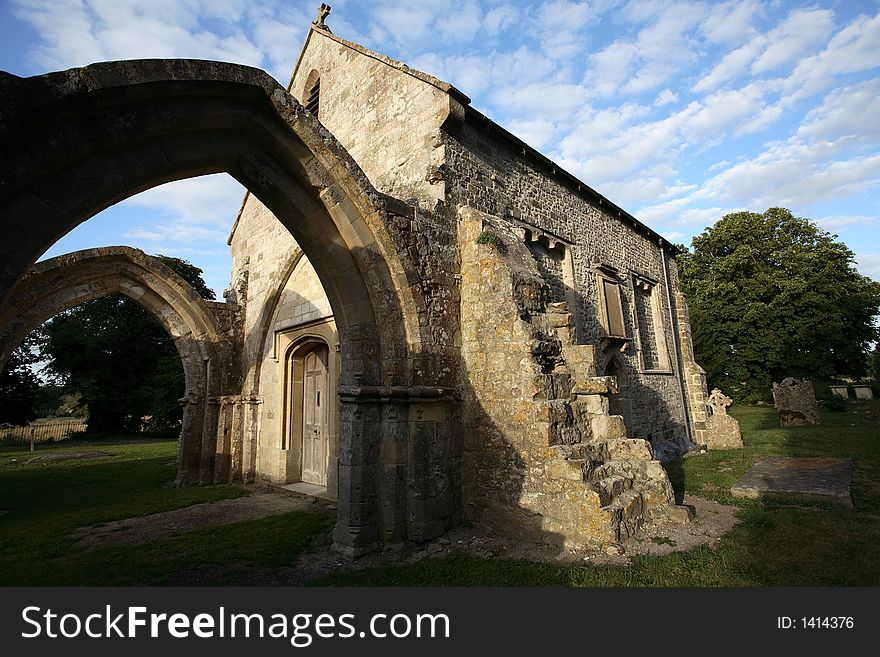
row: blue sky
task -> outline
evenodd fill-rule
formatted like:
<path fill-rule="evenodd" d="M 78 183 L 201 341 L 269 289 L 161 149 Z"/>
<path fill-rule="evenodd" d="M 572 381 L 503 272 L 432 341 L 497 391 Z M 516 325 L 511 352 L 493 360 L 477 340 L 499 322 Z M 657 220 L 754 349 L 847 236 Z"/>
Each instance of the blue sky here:
<path fill-rule="evenodd" d="M 731 2 L 667 1 L 532 2 L 509 0 L 331 0 L 333 11 L 327 22 L 334 33 L 448 81 L 472 98 L 473 105 L 672 241 L 685 243 L 727 212 L 784 206 L 837 235 L 856 253 L 860 271 L 880 281 L 880 0 L 797 2 L 743 0 Z M 285 84 L 320 2 L 311 0 L 2 0 L 0 7 L 0 68 L 23 77 L 104 60 L 147 57 L 194 57 L 238 62 L 261 67 Z M 115 206 L 66 235 L 47 255 L 98 245 L 128 244 L 150 252 L 184 257 L 205 270 L 207 282 L 220 293 L 228 284 L 230 262 L 226 240 L 244 191 L 229 176 L 213 176 L 161 186 Z"/>

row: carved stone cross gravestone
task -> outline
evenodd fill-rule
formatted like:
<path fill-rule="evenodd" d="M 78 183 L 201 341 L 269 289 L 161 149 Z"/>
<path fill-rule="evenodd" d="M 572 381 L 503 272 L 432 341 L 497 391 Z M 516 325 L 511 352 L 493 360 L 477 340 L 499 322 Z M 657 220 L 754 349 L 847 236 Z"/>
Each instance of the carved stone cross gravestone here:
<path fill-rule="evenodd" d="M 727 414 L 727 407 L 732 404 L 731 398 L 723 394 L 722 390 L 715 388 L 709 396 L 706 403 L 710 414 L 707 418 L 706 446 L 710 449 L 734 449 L 743 447 L 742 437 L 738 421 Z"/>

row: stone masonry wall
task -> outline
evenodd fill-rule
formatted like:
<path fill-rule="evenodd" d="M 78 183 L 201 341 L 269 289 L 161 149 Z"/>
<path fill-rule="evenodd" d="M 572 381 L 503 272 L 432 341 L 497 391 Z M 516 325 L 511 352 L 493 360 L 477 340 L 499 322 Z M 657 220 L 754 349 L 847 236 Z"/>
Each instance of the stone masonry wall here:
<path fill-rule="evenodd" d="M 288 331 L 315 321 L 332 317 L 329 301 L 311 264 L 304 255 L 299 260 L 281 292 L 275 312 L 268 329 L 262 356 L 263 362 L 260 377 L 260 389 L 263 402 L 259 457 L 259 471 L 274 481 L 286 483 L 298 474 L 289 472 L 289 449 L 282 450 L 282 423 L 284 419 L 284 369 L 286 365 L 285 350 L 289 342 L 276 339 L 276 333 L 283 331 Z M 337 358 L 336 351 L 337 344 L 329 344 L 330 358 Z M 335 453 L 331 453 L 331 460 L 335 458 Z M 335 390 L 337 382 L 332 384 Z"/>
<path fill-rule="evenodd" d="M 462 341 L 464 448 L 462 458 L 463 497 L 467 516 L 509 535 L 564 547 L 609 544 L 636 532 L 645 517 L 665 511 L 673 496 L 668 480 L 646 441 L 626 439 L 622 418 L 607 414 L 611 381 L 595 377 L 593 346 L 570 344 L 569 317 L 565 303 L 553 302 L 529 250 L 497 218 L 463 207 L 460 224 Z M 500 245 L 477 243 L 483 230 L 493 234 Z"/>
<path fill-rule="evenodd" d="M 270 307 L 284 281 L 289 266 L 300 250 L 290 233 L 273 214 L 255 196 L 248 194 L 245 200 L 230 243 L 233 260 L 232 277 L 227 297 L 240 303 L 244 308 L 244 340 L 243 353 L 245 394 L 261 400 L 255 409 L 251 440 L 256 443 L 256 476 L 277 481 L 283 479 L 282 457 L 277 427 L 281 410 L 278 376 L 282 364 L 272 358 L 274 324 L 264 325 L 266 310 Z"/>
<path fill-rule="evenodd" d="M 630 435 L 647 439 L 684 437 L 686 431 L 684 406 L 679 384 L 672 369 L 667 373 L 645 373 L 640 370 L 637 350 L 639 346 L 633 320 L 634 304 L 631 272 L 659 281 L 654 292 L 660 295 L 661 320 L 669 350 L 674 348 L 673 329 L 670 325 L 660 248 L 623 221 L 586 201 L 538 163 L 531 162 L 488 126 L 471 124 L 470 118 L 456 134 L 445 137 L 446 177 L 449 201 L 459 206 L 467 205 L 508 220 L 518 220 L 571 243 L 575 283 L 578 299 L 579 343 L 599 345 L 604 335 L 598 306 L 599 292 L 594 263 L 601 262 L 618 270 L 625 280 L 621 285 L 624 318 L 630 340 L 622 354 L 630 382 L 629 387 L 632 412 L 628 420 Z M 596 357 L 600 369 L 613 352 L 599 350 Z M 670 285 L 677 290 L 675 263 L 670 263 Z M 667 362 L 672 362 L 676 355 L 670 353 Z"/>
<path fill-rule="evenodd" d="M 375 187 L 382 192 L 424 208 L 433 209 L 443 197 L 441 166 L 445 158 L 439 129 L 449 112 L 450 98 L 445 92 L 392 65 L 396 63 L 337 38 L 320 29 L 313 28 L 291 81 L 290 92 L 302 102 L 307 79 L 312 69 L 320 73 L 320 100 L 319 121 L 330 130 L 356 161 Z"/>
<path fill-rule="evenodd" d="M 683 293 L 678 292 L 676 296 L 678 313 L 677 322 L 681 346 L 686 389 L 691 412 L 692 429 L 692 442 L 697 445 L 705 445 L 707 441 L 707 406 L 708 392 L 706 371 L 695 361 L 689 315 L 689 310 Z"/>
<path fill-rule="evenodd" d="M 418 290 L 415 297 L 426 305 L 419 309 L 423 334 L 413 356 L 412 383 L 455 387 L 458 315 L 457 252 L 455 241 L 455 218 L 442 207 L 445 191 L 443 172 L 445 157 L 441 127 L 449 120 L 454 108 L 462 108 L 450 98 L 448 85 L 313 26 L 289 84 L 292 95 L 301 100 L 311 70 L 319 71 L 321 82 L 319 120 L 349 152 L 377 190 L 388 196 L 386 200 L 395 230 L 391 234 L 395 247 L 419 274 L 407 283 Z"/>

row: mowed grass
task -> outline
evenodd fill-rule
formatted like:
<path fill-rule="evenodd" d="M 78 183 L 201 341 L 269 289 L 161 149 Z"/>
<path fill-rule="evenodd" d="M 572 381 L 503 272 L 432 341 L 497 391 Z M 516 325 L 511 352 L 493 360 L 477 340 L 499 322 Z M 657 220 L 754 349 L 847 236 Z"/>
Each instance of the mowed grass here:
<path fill-rule="evenodd" d="M 667 466 L 677 494 L 691 494 L 740 507 L 740 523 L 715 545 L 660 557 L 633 557 L 628 566 L 562 565 L 532 562 L 477 559 L 465 555 L 430 559 L 415 563 L 338 572 L 314 581 L 313 585 L 338 586 L 626 586 L 723 587 L 794 586 L 880 586 L 880 424 L 867 418 L 867 409 L 880 409 L 880 399 L 866 403 L 851 403 L 846 413 L 823 413 L 821 426 L 781 429 L 773 407 L 733 407 L 732 412 L 741 423 L 746 448 L 739 450 L 712 451 Z M 806 506 L 734 499 L 728 489 L 759 459 L 766 456 L 828 456 L 854 459 L 853 510 L 824 506 Z"/>
<path fill-rule="evenodd" d="M 353 566 L 311 582 L 320 586 L 679 586 L 880 586 L 880 425 L 865 416 L 867 408 L 880 409 L 877 401 L 850 405 L 847 413 L 824 413 L 822 426 L 780 429 L 773 407 L 734 407 L 733 414 L 741 421 L 746 447 L 742 450 L 708 452 L 667 467 L 677 492 L 697 495 L 739 507 L 740 523 L 716 544 L 662 557 L 634 557 L 626 567 L 483 559 L 462 555 L 368 568 Z M 130 440 L 87 443 L 76 441 L 35 452 L 0 450 L 0 585 L 226 585 L 246 582 L 257 574 L 257 581 L 271 581 L 272 570 L 292 566 L 298 555 L 326 537 L 330 527 L 325 515 L 292 513 L 252 521 L 202 529 L 136 546 L 119 545 L 90 549 L 78 548 L 70 537 L 72 529 L 248 494 L 236 486 L 173 487 L 176 442 Z M 760 457 L 773 456 L 842 456 L 854 459 L 853 510 L 733 499 L 728 488 Z M 36 455 L 100 448 L 113 457 L 38 465 L 25 462 Z"/>
<path fill-rule="evenodd" d="M 232 584 L 240 577 L 264 568 L 289 565 L 316 535 L 327 532 L 327 519 L 314 514 L 293 513 L 247 522 L 211 527 L 140 545 L 121 545 L 87 549 L 76 547 L 70 533 L 73 529 L 249 494 L 237 486 L 173 487 L 177 442 L 157 440 L 105 440 L 86 443 L 75 439 L 60 446 L 31 451 L 0 449 L 0 586 L 216 584 Z M 96 459 L 61 461 L 43 465 L 26 463 L 35 456 L 93 449 L 108 452 L 113 456 Z"/>

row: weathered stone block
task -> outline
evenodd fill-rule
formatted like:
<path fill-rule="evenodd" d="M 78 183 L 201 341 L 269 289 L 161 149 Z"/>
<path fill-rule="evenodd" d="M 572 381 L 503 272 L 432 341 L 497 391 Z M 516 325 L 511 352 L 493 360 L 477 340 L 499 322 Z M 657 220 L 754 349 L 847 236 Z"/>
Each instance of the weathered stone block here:
<path fill-rule="evenodd" d="M 780 418 L 780 422 L 783 427 L 814 425 L 820 423 L 819 409 L 812 381 L 797 379 L 789 377 L 778 384 L 774 382 L 773 389 L 774 403 Z"/>
<path fill-rule="evenodd" d="M 572 388 L 572 394 L 585 395 L 601 394 L 606 395 L 619 393 L 618 383 L 615 377 L 605 376 L 603 377 L 592 377 L 582 381 L 578 381 Z"/>
<path fill-rule="evenodd" d="M 853 387 L 856 398 L 862 400 L 869 400 L 873 399 L 873 394 L 872 390 L 870 386 L 862 385 L 854 385 Z"/>

